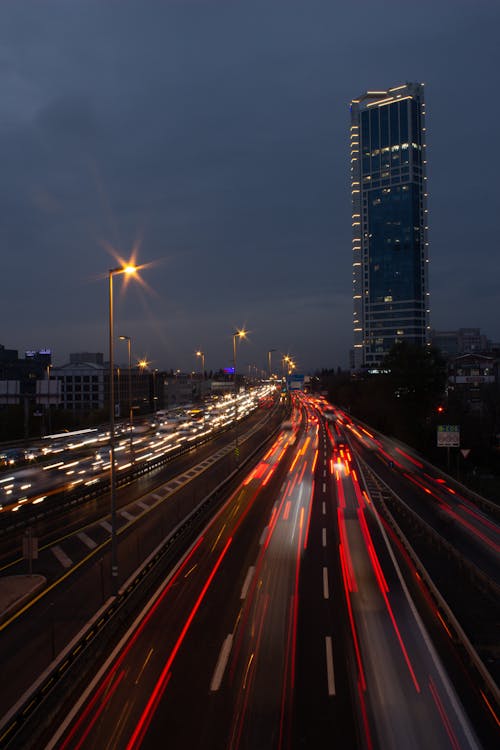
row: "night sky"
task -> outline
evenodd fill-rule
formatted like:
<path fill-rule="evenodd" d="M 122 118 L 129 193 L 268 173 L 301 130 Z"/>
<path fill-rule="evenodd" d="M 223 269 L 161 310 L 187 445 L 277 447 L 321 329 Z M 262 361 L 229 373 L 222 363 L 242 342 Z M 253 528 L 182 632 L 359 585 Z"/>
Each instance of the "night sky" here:
<path fill-rule="evenodd" d="M 500 210 L 499 129 L 500 5 L 496 0 L 369 1 L 303 0 L 186 0 L 170 1 L 0 0 L 0 245 L 1 251 L 0 344 L 20 351 L 51 347 L 55 364 L 65 364 L 71 351 L 107 351 L 107 270 L 135 251 L 145 285 L 116 279 L 115 330 L 132 338 L 134 358 L 147 357 L 155 368 L 195 369 L 195 349 L 205 350 L 207 370 L 231 364 L 233 328 L 245 325 L 252 335 L 239 349 L 238 363 L 265 367 L 269 348 L 296 356 L 299 371 L 347 365 L 352 340 L 351 237 L 349 166 L 349 101 L 366 90 L 392 87 L 410 80 L 426 83 L 429 205 L 431 324 L 434 328 L 480 327 L 493 341 L 500 341 L 498 217 Z M 126 362 L 126 346 L 117 342 L 117 361 Z"/>

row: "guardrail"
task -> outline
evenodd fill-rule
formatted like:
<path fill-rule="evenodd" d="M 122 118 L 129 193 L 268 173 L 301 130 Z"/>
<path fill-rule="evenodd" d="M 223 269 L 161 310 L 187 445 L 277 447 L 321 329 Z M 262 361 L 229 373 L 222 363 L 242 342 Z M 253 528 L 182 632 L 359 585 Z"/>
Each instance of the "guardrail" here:
<path fill-rule="evenodd" d="M 68 690 L 75 690 L 75 683 L 81 681 L 89 669 L 95 667 L 96 655 L 105 649 L 123 623 L 148 595 L 158 578 L 165 575 L 163 568 L 179 555 L 179 544 L 190 534 L 195 534 L 197 530 L 206 520 L 210 512 L 220 502 L 243 469 L 261 454 L 268 443 L 282 427 L 279 423 L 253 451 L 178 524 L 166 538 L 134 572 L 120 589 L 118 595 L 108 600 L 104 605 L 40 677 L 29 691 L 25 693 L 0 722 L 0 748 L 37 747 L 36 738 L 49 728 L 54 717 L 60 708 L 61 695 L 67 682 Z M 74 677 L 77 667 L 81 671 Z"/>
<path fill-rule="evenodd" d="M 490 707 L 495 705 L 500 708 L 500 691 L 494 680 L 448 604 L 434 583 L 429 573 L 389 509 L 383 494 L 380 490 L 374 501 L 380 506 L 383 516 L 389 524 L 409 556 L 448 628 L 454 640 L 461 648 L 476 678 L 484 688 L 483 695 Z M 397 499 L 413 517 L 413 521 L 419 524 L 424 533 L 432 535 L 433 541 L 439 543 L 447 553 L 461 557 L 461 564 L 473 573 L 476 582 L 480 581 L 487 589 L 487 593 L 498 596 L 500 592 L 500 588 L 490 579 L 488 585 L 484 580 L 486 576 L 472 563 L 464 558 L 445 540 L 441 537 L 403 501 L 365 461 L 358 456 L 358 464 L 363 481 L 368 490 L 369 483 L 366 479 L 365 472 L 375 476 L 389 494 Z"/>

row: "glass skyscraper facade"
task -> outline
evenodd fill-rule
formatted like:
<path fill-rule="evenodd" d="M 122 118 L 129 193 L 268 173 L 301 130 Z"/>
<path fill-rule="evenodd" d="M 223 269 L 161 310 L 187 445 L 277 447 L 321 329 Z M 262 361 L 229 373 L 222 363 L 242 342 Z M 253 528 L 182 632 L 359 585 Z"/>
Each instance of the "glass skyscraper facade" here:
<path fill-rule="evenodd" d="M 351 181 L 352 203 L 354 368 L 376 369 L 395 342 L 404 341 L 424 345 L 429 339 L 428 248 L 428 225 L 424 97 L 423 84 L 408 83 L 385 91 L 368 91 L 351 102 Z"/>

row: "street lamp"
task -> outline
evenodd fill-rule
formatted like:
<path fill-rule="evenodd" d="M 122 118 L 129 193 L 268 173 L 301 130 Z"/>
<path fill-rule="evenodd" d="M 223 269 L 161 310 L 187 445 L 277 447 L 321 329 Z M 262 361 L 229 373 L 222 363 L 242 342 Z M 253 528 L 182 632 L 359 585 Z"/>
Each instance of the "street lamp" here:
<path fill-rule="evenodd" d="M 268 366 L 269 378 L 271 381 L 272 375 L 272 352 L 276 352 L 276 349 L 271 349 L 269 350 L 268 351 Z"/>
<path fill-rule="evenodd" d="M 205 353 L 201 351 L 197 351 L 195 355 L 201 357 L 202 363 L 202 379 L 205 380 Z"/>
<path fill-rule="evenodd" d="M 238 433 L 237 428 L 238 411 L 237 392 L 237 348 L 236 343 L 238 338 L 242 339 L 246 338 L 247 332 L 243 329 L 236 331 L 233 335 L 233 352 L 234 374 L 234 387 L 235 409 L 235 454 L 236 462 L 238 462 L 239 458 Z"/>
<path fill-rule="evenodd" d="M 119 339 L 127 342 L 128 354 L 128 393 L 129 415 L 130 448 L 130 454 L 131 460 L 133 455 L 133 420 L 132 397 L 132 380 L 131 357 L 131 336 L 121 335 Z"/>
<path fill-rule="evenodd" d="M 112 593 L 116 596 L 118 592 L 118 571 L 117 548 L 116 519 L 116 478 L 115 455 L 115 397 L 114 374 L 114 322 L 113 299 L 113 276 L 120 274 L 133 275 L 138 270 L 136 265 L 127 265 L 109 270 L 108 276 L 109 282 L 109 369 L 110 391 L 110 493 L 111 527 L 111 565 Z"/>

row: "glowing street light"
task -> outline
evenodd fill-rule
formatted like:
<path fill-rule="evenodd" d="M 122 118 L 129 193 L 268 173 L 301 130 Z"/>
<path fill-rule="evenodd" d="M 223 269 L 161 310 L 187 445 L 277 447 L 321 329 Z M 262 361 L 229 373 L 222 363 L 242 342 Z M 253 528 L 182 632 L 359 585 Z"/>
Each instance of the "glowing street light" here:
<path fill-rule="evenodd" d="M 202 363 L 202 370 L 203 380 L 205 380 L 205 353 L 201 351 L 197 351 L 196 354 L 196 356 L 201 357 Z"/>
<path fill-rule="evenodd" d="M 111 522 L 111 571 L 112 593 L 116 596 L 118 592 L 118 568 L 116 522 L 116 477 L 115 454 L 115 396 L 114 373 L 114 315 L 113 292 L 113 277 L 120 274 L 131 275 L 137 273 L 138 267 L 131 264 L 108 270 L 109 322 L 109 352 L 110 412 L 110 500 Z"/>

